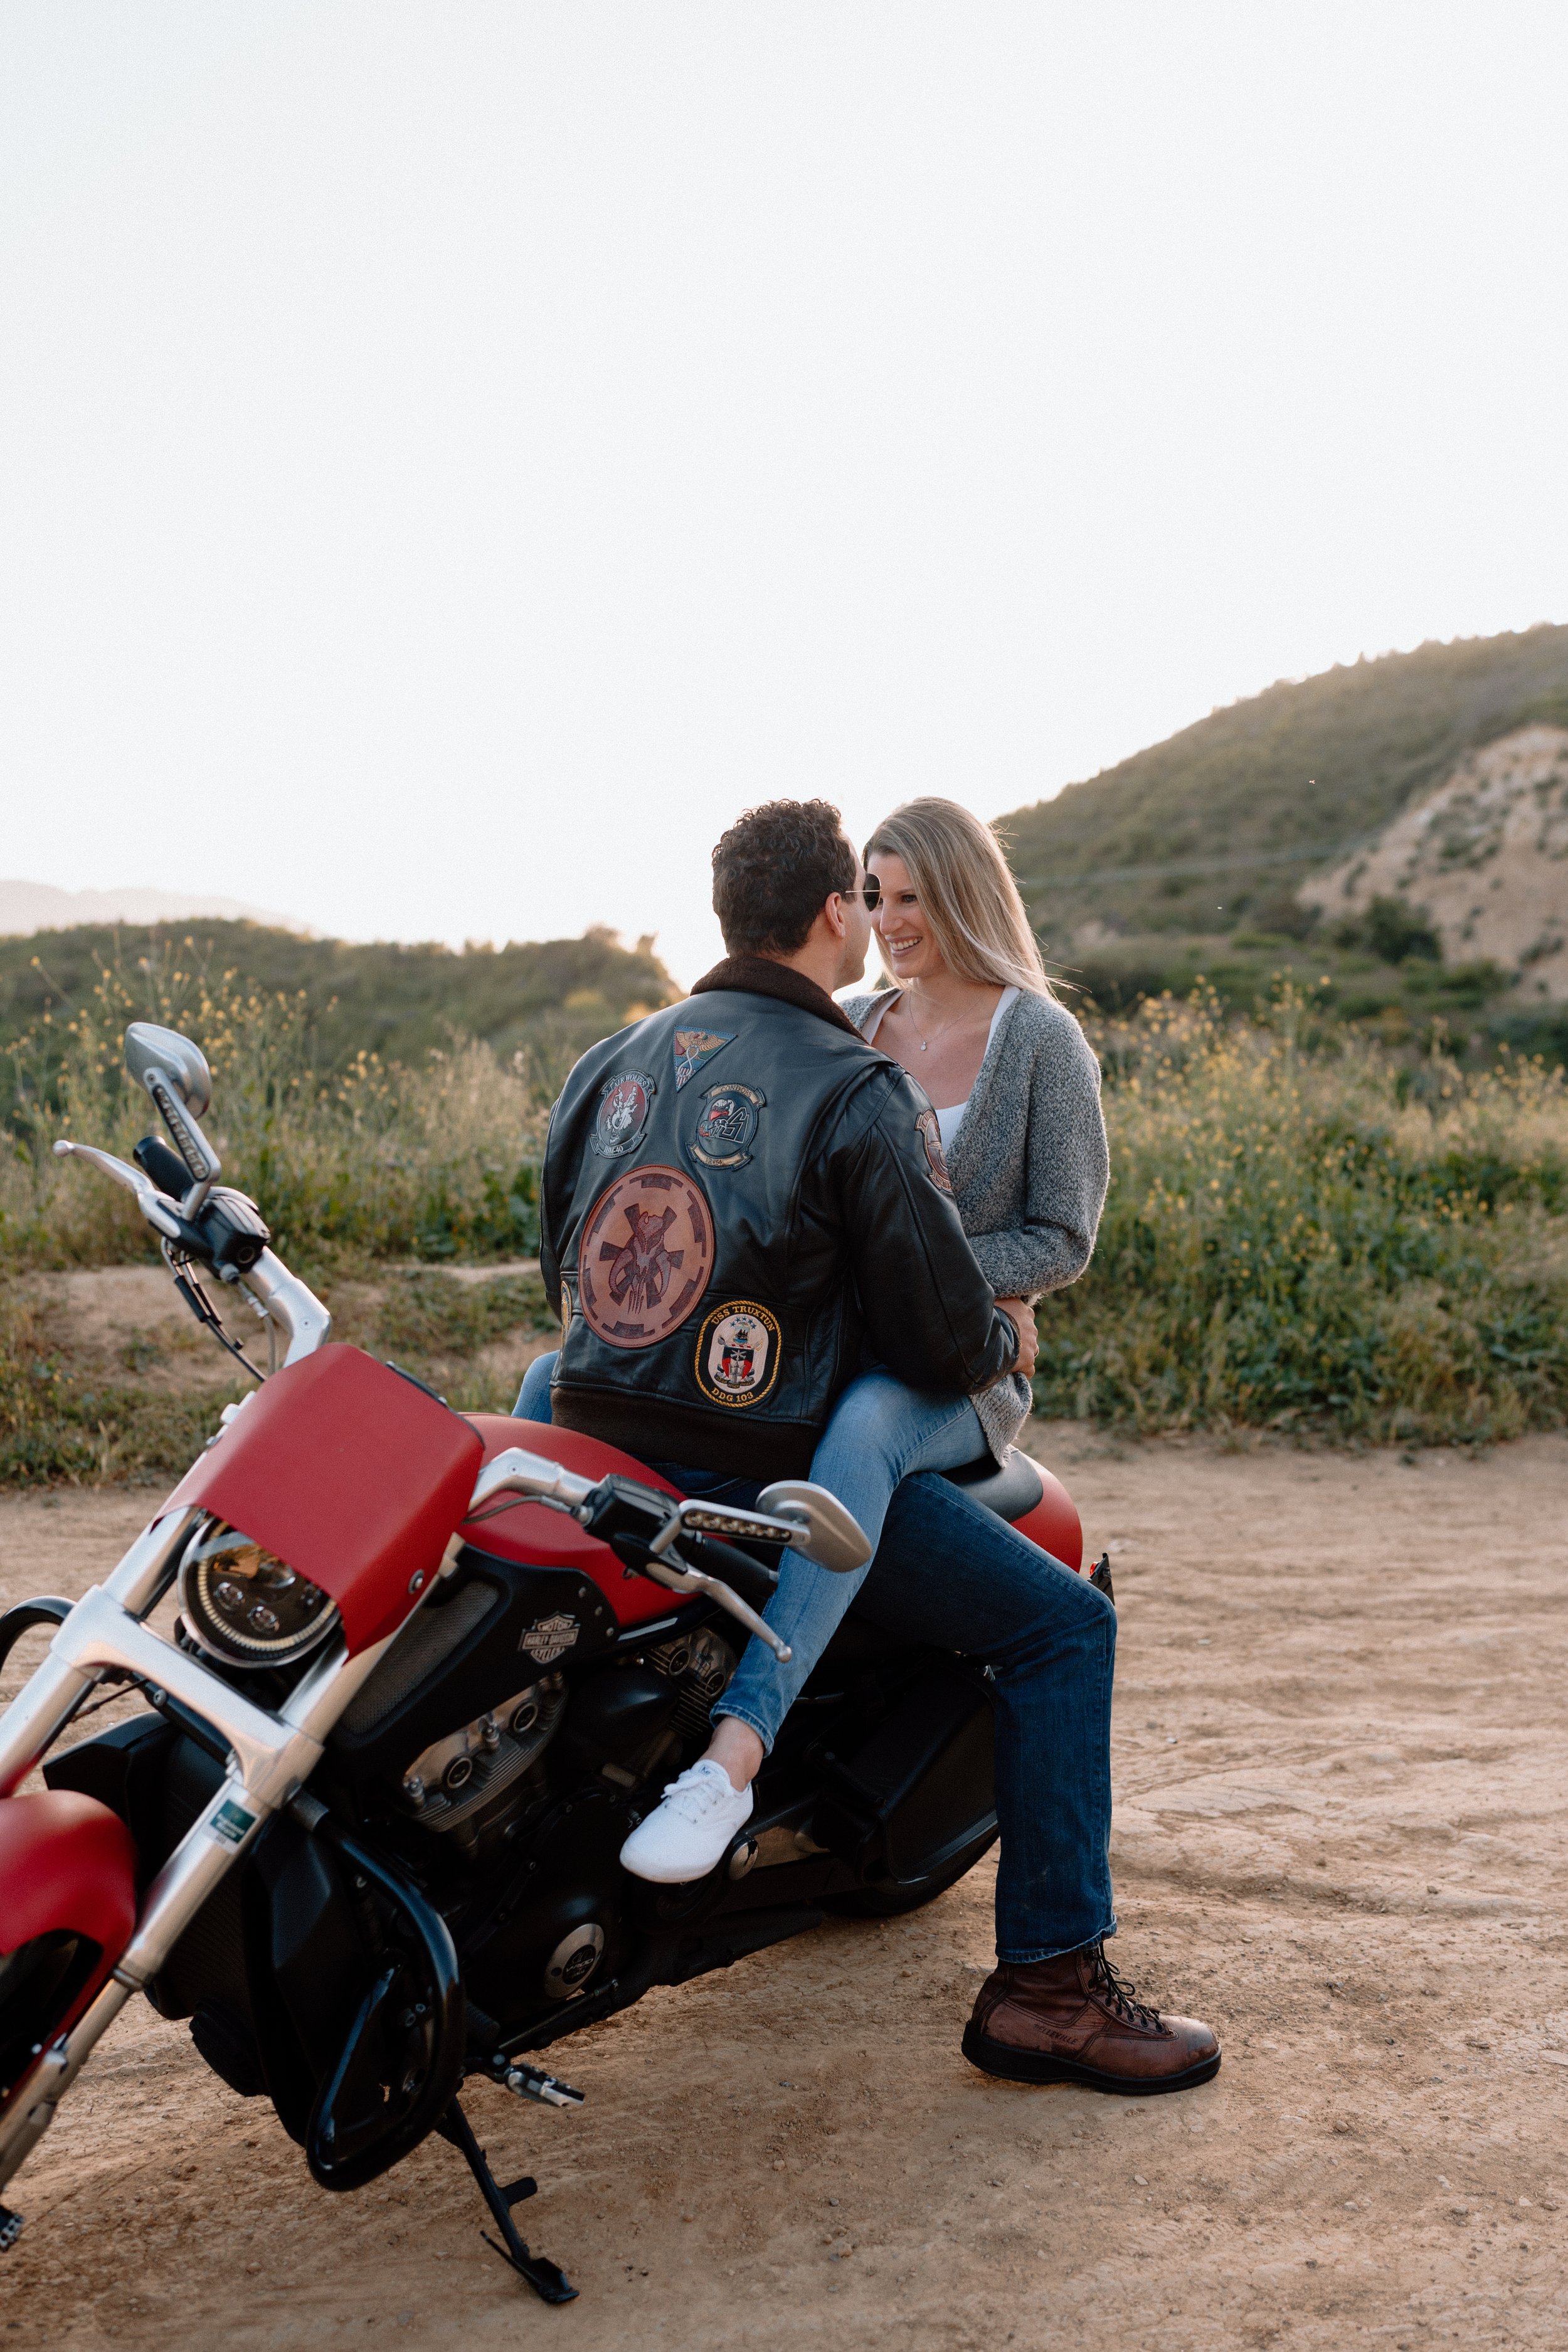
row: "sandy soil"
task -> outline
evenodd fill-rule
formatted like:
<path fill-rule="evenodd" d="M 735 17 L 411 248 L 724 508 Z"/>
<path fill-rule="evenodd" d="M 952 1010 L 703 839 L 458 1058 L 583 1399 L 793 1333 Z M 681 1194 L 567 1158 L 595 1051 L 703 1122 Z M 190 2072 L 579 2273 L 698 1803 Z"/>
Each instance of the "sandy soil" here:
<path fill-rule="evenodd" d="M 455 2153 L 432 2143 L 382 2184 L 342 2200 L 319 2193 L 268 2111 L 233 2097 L 196 2060 L 183 2029 L 130 2011 L 11 2195 L 29 2220 L 0 2277 L 0 2331 L 19 2344 L 132 2347 L 574 2344 L 589 2352 L 679 2345 L 1159 2347 L 1567 2343 L 1568 1861 L 1563 1794 L 1568 1441 L 1538 1438 L 1483 1457 L 1325 1454 L 1167 1444 L 1124 1451 L 1063 1429 L 1041 1447 L 1070 1478 L 1093 1541 L 1111 1544 L 1122 1619 L 1116 1740 L 1120 1963 L 1157 1997 L 1214 2019 L 1227 2047 L 1218 2080 L 1187 2097 L 1137 2103 L 989 2084 L 958 2056 L 960 2023 L 991 1955 L 987 1867 L 922 1915 L 892 1926 L 833 1925 L 561 2044 L 554 2063 L 590 2095 L 581 2113 L 557 2117 L 481 2090 L 471 2109 L 501 2175 L 534 2169 L 542 2188 L 519 2221 L 583 2289 L 565 2311 L 539 2306 L 479 2243 L 478 2207 Z M 102 1493 L 0 1503 L 0 1577 L 8 1594 L 82 1587 L 140 1520 L 137 1498 Z"/>

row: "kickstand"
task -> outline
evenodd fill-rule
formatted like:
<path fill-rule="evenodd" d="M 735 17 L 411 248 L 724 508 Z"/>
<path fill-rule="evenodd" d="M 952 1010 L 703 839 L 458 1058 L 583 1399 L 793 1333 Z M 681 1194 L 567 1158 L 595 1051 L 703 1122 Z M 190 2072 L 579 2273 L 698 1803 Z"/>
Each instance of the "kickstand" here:
<path fill-rule="evenodd" d="M 535 2193 L 536 2183 L 527 2176 L 504 2187 L 498 2184 L 458 2100 L 454 2098 L 437 2127 L 442 2137 L 462 2152 L 505 2243 L 498 2245 L 487 2231 L 480 2231 L 485 2240 L 548 2304 L 560 2305 L 577 2298 L 578 2293 L 557 2265 L 531 2252 L 518 2234 L 509 2209 Z"/>

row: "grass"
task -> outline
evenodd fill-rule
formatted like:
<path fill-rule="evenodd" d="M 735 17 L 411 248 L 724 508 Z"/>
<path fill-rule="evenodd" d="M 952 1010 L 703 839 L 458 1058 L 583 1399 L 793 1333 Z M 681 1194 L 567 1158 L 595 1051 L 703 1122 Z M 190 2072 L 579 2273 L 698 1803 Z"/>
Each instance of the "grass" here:
<path fill-rule="evenodd" d="M 1481 1442 L 1563 1423 L 1568 1409 L 1568 1098 L 1562 1072 L 1532 1060 L 1468 1073 L 1436 1050 L 1413 1067 L 1368 1038 L 1314 1033 L 1310 1006 L 1287 990 L 1268 1021 L 1226 1023 L 1213 999 L 1162 1000 L 1098 1031 L 1115 1175 L 1092 1265 L 1079 1283 L 1042 1307 L 1038 1409 L 1142 1430 L 1272 1428 L 1373 1441 Z"/>

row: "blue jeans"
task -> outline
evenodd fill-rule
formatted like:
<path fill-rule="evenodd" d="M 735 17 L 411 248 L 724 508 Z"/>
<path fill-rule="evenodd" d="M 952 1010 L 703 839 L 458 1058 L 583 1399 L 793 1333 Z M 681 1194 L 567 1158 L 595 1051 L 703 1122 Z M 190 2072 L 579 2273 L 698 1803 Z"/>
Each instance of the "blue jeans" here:
<path fill-rule="evenodd" d="M 526 1370 L 513 1412 L 513 1416 L 548 1423 L 552 1422 L 550 1385 L 559 1351 L 552 1350 L 535 1359 Z"/>
<path fill-rule="evenodd" d="M 1117 1617 L 1105 1596 L 940 1476 L 925 1471 L 899 1485 L 887 1509 L 882 1538 L 858 1596 L 858 1613 L 885 1626 L 897 1642 L 962 1652 L 991 1667 L 995 1720 L 995 1786 L 1001 1841 L 996 1883 L 996 1946 L 999 1960 L 1018 1966 L 1073 1950 L 1116 1932 L 1108 1852 L 1110 1818 L 1110 1726 Z M 659 1463 L 648 1465 L 685 1491 L 750 1506 L 762 1484 Z M 530 1368 L 519 1402 L 528 1418 L 547 1419 L 550 1358 Z"/>
<path fill-rule="evenodd" d="M 985 1453 L 986 1441 L 973 1405 L 966 1397 L 917 1392 L 879 1369 L 857 1379 L 839 1397 L 813 1459 L 810 1475 L 854 1513 L 876 1554 L 892 1495 L 902 1480 L 919 1471 L 956 1468 Z M 869 1566 L 849 1573 L 830 1572 L 800 1554 L 786 1552 L 764 1621 L 792 1649 L 785 1665 L 753 1636 L 724 1696 L 721 1711 L 750 1727 L 771 1752 L 780 1727 L 869 1573 Z"/>
<path fill-rule="evenodd" d="M 899 1486 L 889 1507 L 882 1539 L 858 1600 L 857 1614 L 883 1625 L 899 1646 L 913 1643 L 962 1653 L 990 1666 L 994 1704 L 995 1798 L 1001 1834 L 995 1889 L 995 1932 L 998 1960 L 1019 1966 L 1079 1948 L 1117 1932 L 1109 1862 L 1110 1814 L 1110 1728 L 1117 1616 L 1103 1594 L 940 1476 L 922 1472 Z M 663 1463 L 653 1465 L 676 1486 L 744 1507 L 755 1500 L 760 1482 L 731 1480 Z"/>

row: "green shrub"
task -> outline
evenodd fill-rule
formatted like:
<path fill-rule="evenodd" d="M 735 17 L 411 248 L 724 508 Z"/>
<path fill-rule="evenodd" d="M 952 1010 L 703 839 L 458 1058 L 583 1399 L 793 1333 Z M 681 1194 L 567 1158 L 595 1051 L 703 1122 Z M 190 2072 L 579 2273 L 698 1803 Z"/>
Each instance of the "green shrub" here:
<path fill-rule="evenodd" d="M 1561 1074 L 1531 1062 L 1469 1075 L 1436 1054 L 1413 1075 L 1366 1039 L 1342 1038 L 1339 1052 L 1301 1053 L 1296 1033 L 1301 1005 L 1288 997 L 1269 1024 L 1224 1025 L 1212 1002 L 1159 1002 L 1096 1035 L 1105 1058 L 1113 1179 L 1093 1263 L 1079 1283 L 1043 1307 L 1037 1400 L 1042 1412 L 1091 1416 L 1143 1429 L 1258 1425 L 1321 1429 L 1365 1438 L 1491 1439 L 1563 1422 L 1568 1407 L 1568 1099 Z"/>
<path fill-rule="evenodd" d="M 527 1256 L 538 1248 L 537 1192 L 545 1085 L 528 1054 L 503 1065 L 488 1045 L 456 1039 L 412 1070 L 384 1066 L 368 1053 L 325 1079 L 313 1068 L 309 1009 L 304 996 L 263 996 L 228 978 L 215 988 L 176 968 L 137 975 L 106 966 L 85 1004 L 63 1025 L 47 1017 L 11 1049 L 15 1101 L 8 1151 L 0 1171 L 0 1264 L 39 1266 L 124 1263 L 155 1255 L 154 1241 L 129 1194 L 95 1171 L 52 1157 L 56 1134 L 98 1144 L 127 1159 L 137 1138 L 157 1124 L 146 1097 L 122 1076 L 121 1041 L 129 1020 L 152 1016 L 196 1038 L 213 1066 L 215 1099 L 207 1128 L 224 1160 L 224 1176 L 258 1200 L 281 1255 L 300 1271 L 401 1257 L 434 1261 Z"/>

